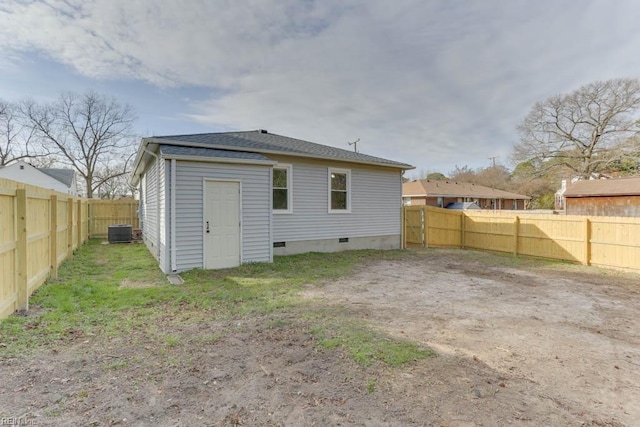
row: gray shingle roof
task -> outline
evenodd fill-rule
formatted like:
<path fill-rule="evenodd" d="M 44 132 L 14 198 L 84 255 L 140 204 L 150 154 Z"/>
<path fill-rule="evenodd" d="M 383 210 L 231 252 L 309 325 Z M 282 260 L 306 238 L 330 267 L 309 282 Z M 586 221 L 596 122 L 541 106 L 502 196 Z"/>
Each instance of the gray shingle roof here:
<path fill-rule="evenodd" d="M 569 185 L 564 194 L 565 197 L 577 197 L 600 196 L 621 196 L 640 195 L 640 177 L 634 177 L 613 179 L 581 180 Z"/>
<path fill-rule="evenodd" d="M 73 180 L 75 175 L 75 171 L 71 169 L 44 168 L 37 169 L 69 187 L 73 184 Z"/>
<path fill-rule="evenodd" d="M 495 198 L 500 199 L 520 199 L 529 200 L 531 197 L 479 185 L 467 183 L 460 183 L 452 181 L 443 181 L 418 180 L 404 183 L 403 184 L 403 196 L 419 196 L 434 197 L 438 196 L 453 197 Z"/>
<path fill-rule="evenodd" d="M 214 133 L 183 135 L 156 136 L 149 139 L 159 143 L 185 145 L 194 144 L 201 147 L 211 146 L 212 148 L 245 151 L 260 153 L 268 153 L 320 158 L 397 167 L 403 169 L 413 169 L 411 165 L 342 149 L 297 139 L 256 130 L 256 131 Z"/>
<path fill-rule="evenodd" d="M 187 156 L 206 157 L 216 158 L 239 159 L 245 160 L 268 161 L 266 157 L 258 153 L 254 153 L 238 151 L 234 151 L 194 147 L 176 146 L 161 144 L 160 149 L 163 155 Z"/>

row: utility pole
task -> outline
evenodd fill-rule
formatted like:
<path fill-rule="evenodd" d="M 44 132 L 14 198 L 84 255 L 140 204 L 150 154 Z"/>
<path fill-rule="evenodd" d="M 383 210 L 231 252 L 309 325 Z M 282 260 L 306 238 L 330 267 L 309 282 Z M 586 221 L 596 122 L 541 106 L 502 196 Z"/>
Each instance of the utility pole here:
<path fill-rule="evenodd" d="M 357 144 L 360 140 L 360 138 L 356 139 L 356 140 L 352 142 L 348 142 L 348 145 L 351 146 L 353 145 L 354 147 L 354 152 L 358 153 L 357 148 Z"/>
<path fill-rule="evenodd" d="M 492 161 L 492 167 L 495 168 L 496 166 L 496 160 L 498 157 L 499 156 L 496 156 L 492 157 L 487 158 Z"/>

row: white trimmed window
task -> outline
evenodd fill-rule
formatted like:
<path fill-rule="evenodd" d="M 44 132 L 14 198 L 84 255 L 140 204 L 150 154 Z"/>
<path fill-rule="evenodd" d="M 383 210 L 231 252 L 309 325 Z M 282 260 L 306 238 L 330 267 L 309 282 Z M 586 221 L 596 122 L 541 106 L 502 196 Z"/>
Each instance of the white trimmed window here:
<path fill-rule="evenodd" d="M 350 185 L 350 181 L 351 171 L 347 169 L 328 168 L 328 173 L 328 194 L 329 192 L 328 209 L 329 213 L 351 213 L 351 203 L 350 198 L 351 194 Z"/>
<path fill-rule="evenodd" d="M 272 176 L 272 208 L 274 213 L 292 213 L 292 165 L 288 164 L 279 164 L 273 167 Z"/>

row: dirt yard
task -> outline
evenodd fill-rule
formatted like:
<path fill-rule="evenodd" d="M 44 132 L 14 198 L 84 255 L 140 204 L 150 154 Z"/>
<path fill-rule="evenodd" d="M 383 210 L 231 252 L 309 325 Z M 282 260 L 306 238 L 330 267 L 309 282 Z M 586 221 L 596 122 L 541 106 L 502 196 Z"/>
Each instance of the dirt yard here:
<path fill-rule="evenodd" d="M 70 336 L 66 344 L 31 356 L 0 360 L 0 415 L 41 425 L 306 426 L 310 425 L 425 426 L 632 426 L 640 424 L 640 276 L 537 262 L 515 262 L 509 257 L 458 250 L 428 250 L 400 259 L 364 263 L 354 274 L 333 283 L 307 287 L 303 293 L 308 305 L 290 312 L 223 322 L 201 322 L 187 326 L 175 326 L 170 317 L 161 318 L 153 330 L 135 330 L 123 337 Z M 379 364 L 363 368 L 337 349 L 319 349 L 309 331 L 310 325 L 303 312 L 310 308 L 334 306 L 392 335 L 415 341 L 436 351 L 436 356 L 395 368 Z M 159 341 L 155 332 L 160 331 L 176 339 Z"/>

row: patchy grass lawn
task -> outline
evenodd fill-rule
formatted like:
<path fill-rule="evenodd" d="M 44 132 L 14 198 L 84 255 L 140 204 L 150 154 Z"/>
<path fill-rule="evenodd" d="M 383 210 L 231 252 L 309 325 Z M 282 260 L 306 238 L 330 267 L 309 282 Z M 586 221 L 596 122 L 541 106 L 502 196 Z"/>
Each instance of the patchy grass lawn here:
<path fill-rule="evenodd" d="M 31 300 L 33 309 L 25 316 L 17 315 L 0 322 L 0 418 L 38 425 L 271 425 L 632 425 L 638 418 L 638 314 L 640 307 L 638 276 L 607 273 L 589 268 L 503 255 L 450 249 L 427 249 L 412 251 L 361 251 L 281 257 L 271 264 L 255 264 L 219 271 L 196 270 L 183 274 L 184 286 L 170 285 L 143 245 L 104 245 L 91 241 L 60 269 L 60 277 L 41 287 Z M 433 353 L 426 345 L 438 349 L 438 358 Z"/>
<path fill-rule="evenodd" d="M 47 347 L 62 346 L 80 336 L 104 336 L 112 338 L 138 330 L 159 330 L 158 324 L 170 322 L 173 326 L 194 324 L 205 321 L 250 317 L 285 311 L 298 313 L 301 319 L 310 323 L 309 332 L 315 336 L 321 348 L 341 348 L 360 364 L 367 366 L 379 360 L 394 366 L 430 356 L 431 352 L 412 343 L 390 338 L 349 317 L 340 307 L 333 307 L 330 311 L 311 308 L 297 295 L 304 286 L 317 285 L 346 276 L 360 263 L 375 259 L 391 259 L 411 256 L 411 253 L 396 251 L 353 251 L 328 254 L 315 253 L 275 258 L 275 263 L 256 263 L 225 270 L 193 270 L 183 274 L 184 285 L 178 286 L 169 283 L 144 245 L 138 244 L 104 245 L 97 241 L 90 241 L 60 268 L 58 278 L 50 280 L 33 295 L 30 302 L 32 308 L 27 315 L 15 315 L 0 323 L 0 357 L 37 352 Z M 181 338 L 167 334 L 160 339 L 169 347 L 177 347 Z M 216 336 L 203 338 L 215 341 Z"/>

